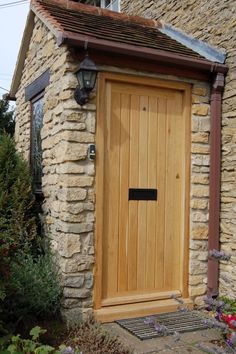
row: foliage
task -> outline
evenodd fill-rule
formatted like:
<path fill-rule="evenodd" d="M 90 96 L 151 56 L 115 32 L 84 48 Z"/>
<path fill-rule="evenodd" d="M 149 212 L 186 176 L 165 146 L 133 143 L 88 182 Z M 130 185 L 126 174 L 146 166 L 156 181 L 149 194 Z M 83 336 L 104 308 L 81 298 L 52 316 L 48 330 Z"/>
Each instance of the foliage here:
<path fill-rule="evenodd" d="M 4 132 L 5 132 L 12 136 L 14 135 L 15 126 L 14 115 L 14 111 L 9 111 L 9 102 L 5 100 L 0 100 L 0 134 Z"/>
<path fill-rule="evenodd" d="M 202 322 L 207 328 L 202 335 L 204 339 L 203 342 L 189 342 L 185 340 L 181 333 L 177 332 L 173 333 L 173 329 L 165 326 L 152 316 L 145 319 L 143 322 L 151 326 L 152 330 L 155 330 L 158 334 L 158 336 L 164 336 L 171 335 L 175 342 L 179 341 L 183 344 L 189 346 L 188 351 L 192 351 L 192 349 L 198 349 L 202 352 L 210 354 L 225 354 L 236 353 L 236 316 L 231 314 L 227 316 L 224 312 L 226 307 L 229 312 L 232 305 L 235 305 L 235 301 L 227 298 L 215 299 L 207 296 L 203 299 L 207 305 L 208 316 L 202 317 Z M 213 329 L 220 331 L 223 339 L 214 343 L 210 335 L 209 338 L 210 346 L 207 345 L 206 339 L 208 336 L 208 329 Z M 192 311 L 188 309 L 181 298 L 176 297 L 176 295 L 172 295 L 172 297 L 179 305 L 177 310 L 191 313 Z M 225 254 L 221 253 L 221 257 L 225 258 Z M 213 343 L 217 345 L 212 346 Z"/>
<path fill-rule="evenodd" d="M 53 259 L 52 255 L 49 251 L 43 255 L 39 255 L 35 257 L 30 254 L 24 255 L 18 254 L 15 261 L 12 262 L 10 270 L 11 274 L 7 287 L 8 297 L 5 303 L 5 313 L 7 314 L 7 318 L 12 320 L 19 319 L 34 315 L 38 318 L 49 318 L 56 314 L 59 311 L 61 294 L 61 288 L 59 284 L 59 277 L 58 270 Z"/>
<path fill-rule="evenodd" d="M 51 316 L 57 312 L 59 308 L 61 290 L 59 285 L 58 274 L 51 253 L 42 248 L 42 238 L 40 234 L 38 237 L 37 218 L 38 207 L 36 207 L 35 198 L 32 190 L 30 169 L 28 165 L 16 151 L 14 142 L 10 136 L 3 133 L 0 137 L 0 282 L 1 286 L 0 291 L 0 304 L 1 320 L 5 320 L 5 324 L 17 323 L 26 316 L 30 315 L 39 316 Z"/>
<path fill-rule="evenodd" d="M 40 343 L 39 340 L 40 335 L 45 333 L 47 331 L 37 326 L 30 331 L 31 339 L 22 339 L 20 335 L 12 336 L 11 338 L 7 337 L 0 339 L 0 354 L 21 354 L 19 353 L 28 354 L 46 354 L 50 353 L 57 354 L 64 354 L 68 353 L 73 354 L 79 354 L 80 352 L 79 350 L 75 351 L 74 350 L 68 351 L 66 346 L 61 346 L 58 351 L 54 347 Z"/>
<path fill-rule="evenodd" d="M 34 197 L 31 188 L 31 179 L 29 169 L 27 165 L 16 151 L 14 142 L 9 135 L 3 134 L 0 137 L 0 285 L 1 283 L 0 295 L 1 299 L 7 295 L 5 287 L 10 277 L 10 264 L 15 258 L 18 251 L 28 249 L 30 244 L 36 238 L 36 219 L 34 213 Z M 0 303 L 0 312 L 3 305 L 2 300 Z"/>
<path fill-rule="evenodd" d="M 231 255 L 226 253 L 224 250 L 220 250 L 220 251 L 213 249 L 209 251 L 209 258 L 212 258 L 216 260 L 220 260 L 229 261 L 231 257 Z"/>
<path fill-rule="evenodd" d="M 9 277 L 9 269 L 8 265 L 11 258 L 13 258 L 18 249 L 22 249 L 28 245 L 36 236 L 36 220 L 34 210 L 34 196 L 31 187 L 31 178 L 29 168 L 27 164 L 16 151 L 14 142 L 8 135 L 4 134 L 0 136 L 0 232 L 0 280 Z"/>
<path fill-rule="evenodd" d="M 31 188 L 31 181 L 29 169 L 27 165 L 16 151 L 14 142 L 10 136 L 3 133 L 0 137 L 0 282 L 1 286 L 0 291 L 0 312 L 7 297 L 7 293 L 5 288 L 10 276 L 10 264 L 15 258 L 18 251 L 28 248 L 30 243 L 36 236 L 36 221 L 34 213 L 34 197 Z"/>
<path fill-rule="evenodd" d="M 73 347 L 80 348 L 83 354 L 89 354 L 93 353 L 100 354 L 130 354 L 133 352 L 129 349 L 124 347 L 124 345 L 120 342 L 118 338 L 111 335 L 111 334 L 104 330 L 102 326 L 91 316 L 87 321 L 82 322 L 80 326 L 76 328 L 71 330 L 70 338 L 67 344 Z"/>
<path fill-rule="evenodd" d="M 235 299 L 231 299 L 227 297 L 222 297 L 218 300 L 219 299 L 206 298 L 205 301 L 208 305 L 207 309 L 211 314 L 214 319 L 220 324 L 225 326 L 224 332 L 226 340 L 226 343 L 232 348 L 236 348 L 236 301 Z"/>
<path fill-rule="evenodd" d="M 5 290 L 5 286 L 2 284 L 0 284 L 0 316 L 2 312 L 1 305 L 1 301 L 2 303 L 5 298 L 6 296 Z M 0 320 L 0 333 L 4 333 L 5 334 L 6 332 L 3 321 L 2 320 L 1 318 Z"/>
<path fill-rule="evenodd" d="M 4 300 L 6 295 L 5 292 L 5 288 L 2 283 L 1 285 L 0 283 L 0 302 Z"/>
<path fill-rule="evenodd" d="M 221 297 L 220 299 L 224 304 L 223 309 L 223 313 L 226 314 L 230 315 L 231 314 L 236 315 L 236 301 L 235 299 L 231 299 L 227 297 Z"/>

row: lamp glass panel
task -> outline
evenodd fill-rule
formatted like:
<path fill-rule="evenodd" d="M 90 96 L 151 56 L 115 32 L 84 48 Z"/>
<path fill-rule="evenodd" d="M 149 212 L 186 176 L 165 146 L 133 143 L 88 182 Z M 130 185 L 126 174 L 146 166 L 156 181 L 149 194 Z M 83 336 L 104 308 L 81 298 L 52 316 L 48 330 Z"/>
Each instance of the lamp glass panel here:
<path fill-rule="evenodd" d="M 77 79 L 79 83 L 81 89 L 83 88 L 89 91 L 93 89 L 96 83 L 97 71 L 93 70 L 81 69 L 75 74 L 77 75 Z"/>
<path fill-rule="evenodd" d="M 82 88 L 84 87 L 84 83 L 83 78 L 84 77 L 82 69 L 81 71 L 80 69 L 77 73 L 77 79 L 79 83 L 81 89 Z"/>
<path fill-rule="evenodd" d="M 91 81 L 92 77 L 92 71 L 90 71 L 84 70 L 83 73 L 83 78 L 84 86 L 82 86 L 86 89 L 92 89 L 92 85 Z"/>
<path fill-rule="evenodd" d="M 92 71 L 91 74 L 91 89 L 93 89 L 95 85 L 97 76 L 97 71 Z"/>

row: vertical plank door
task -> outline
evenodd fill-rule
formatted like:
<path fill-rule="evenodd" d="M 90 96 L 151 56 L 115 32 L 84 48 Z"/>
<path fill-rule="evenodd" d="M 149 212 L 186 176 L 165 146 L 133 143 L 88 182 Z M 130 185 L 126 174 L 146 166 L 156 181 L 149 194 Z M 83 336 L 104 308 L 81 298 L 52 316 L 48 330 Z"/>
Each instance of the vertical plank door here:
<path fill-rule="evenodd" d="M 100 207 L 98 225 L 98 240 L 99 248 L 98 262 L 100 285 L 99 303 L 101 307 L 147 301 L 157 299 L 170 298 L 172 293 L 183 294 L 187 290 L 186 273 L 186 244 L 188 219 L 189 167 L 189 103 L 188 99 L 189 87 L 155 81 L 143 80 L 130 81 L 126 78 L 117 80 L 108 76 L 103 85 L 104 94 L 100 99 L 97 142 L 98 158 L 97 168 L 98 180 L 103 182 L 97 188 L 97 200 Z M 157 194 L 156 200 L 149 199 L 130 198 L 130 189 L 140 192 L 154 190 Z"/>

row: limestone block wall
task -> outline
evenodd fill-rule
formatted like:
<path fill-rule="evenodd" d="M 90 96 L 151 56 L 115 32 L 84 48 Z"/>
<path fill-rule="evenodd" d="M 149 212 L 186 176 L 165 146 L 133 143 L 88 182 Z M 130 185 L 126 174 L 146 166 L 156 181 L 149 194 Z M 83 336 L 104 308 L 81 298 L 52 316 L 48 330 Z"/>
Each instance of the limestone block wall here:
<path fill-rule="evenodd" d="M 25 87 L 31 83 L 42 74 L 45 70 L 50 69 L 50 84 L 45 88 L 44 101 L 44 112 L 43 127 L 41 132 L 43 153 L 43 182 L 45 226 L 50 237 L 61 269 L 64 296 L 63 303 L 63 312 L 66 318 L 71 321 L 77 321 L 92 311 L 93 305 L 94 263 L 95 181 L 95 169 L 94 162 L 90 161 L 87 156 L 88 145 L 95 142 L 96 112 L 96 94 L 82 110 L 73 97 L 77 82 L 74 73 L 79 64 L 72 56 L 66 47 L 58 47 L 53 36 L 47 29 L 40 20 L 35 18 L 35 26 L 26 60 L 20 85 L 17 95 L 17 105 L 16 118 L 17 122 L 16 137 L 18 149 L 24 153 L 25 157 L 29 159 L 31 112 L 30 102 L 25 102 Z M 191 170 L 190 223 L 190 274 L 189 283 L 190 294 L 198 303 L 202 294 L 206 291 L 208 218 L 209 180 L 209 141 L 210 121 L 209 84 L 161 75 L 155 75 L 157 77 L 188 82 L 192 83 L 192 99 Z M 135 71 L 136 75 L 146 75 Z"/>
<path fill-rule="evenodd" d="M 52 245 L 56 253 L 61 272 L 64 297 L 63 307 L 65 316 L 72 319 L 72 312 L 77 321 L 83 315 L 91 311 L 92 301 L 94 250 L 93 232 L 94 228 L 94 205 L 95 201 L 94 186 L 94 176 L 95 172 L 94 163 L 87 158 L 87 151 L 89 143 L 94 143 L 95 137 L 95 99 L 90 100 L 89 104 L 81 110 L 73 97 L 77 81 L 74 72 L 78 67 L 79 63 L 73 59 L 66 47 L 58 47 L 54 37 L 42 23 L 39 19 L 35 18 L 35 25 L 20 84 L 17 94 L 16 123 L 16 138 L 18 150 L 24 154 L 25 158 L 29 160 L 30 143 L 31 103 L 25 101 L 25 87 L 31 83 L 42 74 L 45 70 L 50 69 L 50 84 L 45 88 L 44 100 L 44 110 L 43 127 L 41 131 L 43 154 L 43 187 L 44 201 L 43 205 L 45 224 L 48 234 L 52 241 Z"/>
<path fill-rule="evenodd" d="M 236 81 L 236 11 L 235 0 L 183 0 L 179 1 L 173 0 L 121 0 L 121 10 L 133 15 L 139 15 L 164 21 L 182 30 L 186 33 L 204 41 L 227 53 L 226 63 L 229 67 L 229 71 L 226 78 L 226 84 L 223 99 L 222 126 L 222 163 L 221 186 L 221 248 L 232 255 L 230 262 L 221 262 L 220 269 L 220 293 L 234 298 L 236 295 L 236 261 L 235 251 L 236 247 L 236 194 L 235 190 L 236 182 L 235 180 L 236 172 Z"/>
<path fill-rule="evenodd" d="M 190 209 L 190 236 L 189 272 L 189 294 L 194 300 L 196 304 L 201 304 L 202 299 L 202 295 L 206 293 L 207 287 L 207 264 L 208 254 L 207 249 L 208 227 L 209 187 L 209 143 L 210 121 L 210 108 L 209 101 L 210 89 L 208 84 L 200 83 L 194 83 L 192 90 L 192 133 L 191 156 L 191 182 Z"/>

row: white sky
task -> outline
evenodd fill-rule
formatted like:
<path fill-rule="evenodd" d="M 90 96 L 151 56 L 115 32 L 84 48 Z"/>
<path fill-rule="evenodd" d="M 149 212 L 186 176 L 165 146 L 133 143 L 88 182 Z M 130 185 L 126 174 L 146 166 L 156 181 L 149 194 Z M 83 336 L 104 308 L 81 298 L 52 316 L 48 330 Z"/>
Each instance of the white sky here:
<path fill-rule="evenodd" d="M 17 57 L 23 33 L 29 8 L 29 2 L 14 6 L 4 8 L 3 4 L 7 4 L 19 1 L 21 0 L 0 0 L 0 86 L 4 88 L 9 90 L 11 83 L 12 75 L 13 75 Z M 2 98 L 2 94 L 7 93 L 0 88 L 0 98 Z"/>

